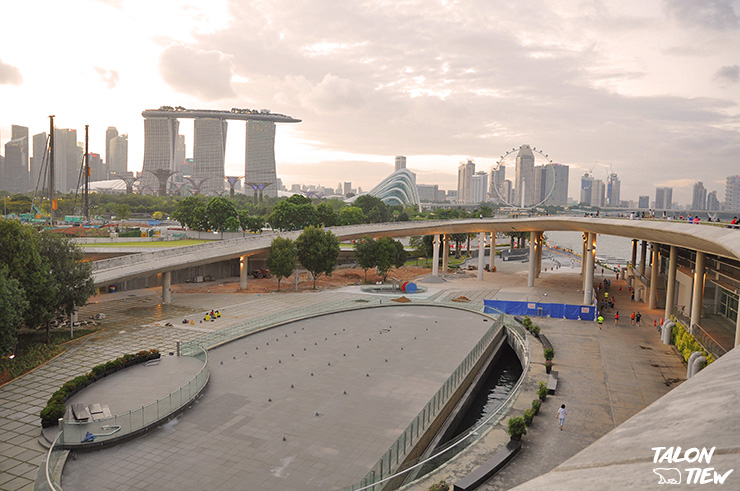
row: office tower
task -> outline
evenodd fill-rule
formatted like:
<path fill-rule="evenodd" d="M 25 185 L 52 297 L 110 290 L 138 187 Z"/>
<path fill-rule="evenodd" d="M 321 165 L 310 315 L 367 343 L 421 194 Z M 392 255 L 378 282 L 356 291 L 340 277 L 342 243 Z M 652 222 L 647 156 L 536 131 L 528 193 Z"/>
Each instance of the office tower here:
<path fill-rule="evenodd" d="M 536 197 L 535 191 L 534 166 L 535 158 L 530 146 L 525 144 L 521 146 L 517 155 L 515 167 L 514 198 L 514 206 L 528 206 L 534 204 Z"/>
<path fill-rule="evenodd" d="M 511 203 L 513 199 L 513 193 L 514 193 L 512 180 L 506 179 L 504 182 L 504 192 L 503 196 L 506 200 L 507 203 Z"/>
<path fill-rule="evenodd" d="M 80 178 L 80 174 L 84 152 L 83 149 L 78 146 L 76 130 L 54 128 L 54 160 L 55 190 L 65 193 L 69 192 L 75 189 Z"/>
<path fill-rule="evenodd" d="M 193 167 L 194 169 L 194 163 L 192 158 L 186 158 L 182 166 L 182 172 L 183 176 L 188 177 L 192 177 Z"/>
<path fill-rule="evenodd" d="M 470 203 L 482 203 L 488 201 L 487 195 L 488 189 L 488 174 L 482 170 L 474 174 L 471 178 L 471 188 Z"/>
<path fill-rule="evenodd" d="M 395 159 L 395 171 L 406 168 L 406 157 L 404 156 L 396 156 Z"/>
<path fill-rule="evenodd" d="M 45 132 L 32 136 L 32 141 L 33 155 L 30 160 L 30 176 L 29 189 L 33 190 L 38 188 L 39 191 L 43 191 L 45 175 L 41 175 L 42 167 L 47 175 L 48 173 L 48 159 L 48 136 Z"/>
<path fill-rule="evenodd" d="M 639 196 L 638 201 L 638 208 L 641 209 L 648 209 L 649 207 L 649 196 Z"/>
<path fill-rule="evenodd" d="M 13 193 L 24 193 L 29 191 L 28 148 L 28 136 L 15 139 L 13 139 L 5 144 L 4 175 L 2 190 Z"/>
<path fill-rule="evenodd" d="M 709 211 L 720 211 L 720 203 L 717 197 L 717 191 L 713 191 L 707 194 L 707 204 L 706 209 Z"/>
<path fill-rule="evenodd" d="M 106 131 L 105 138 L 106 145 L 105 148 L 105 162 L 108 166 L 109 170 L 111 163 L 112 158 L 111 151 L 111 141 L 119 135 L 118 130 L 114 127 L 108 127 Z"/>
<path fill-rule="evenodd" d="M 736 212 L 740 211 L 740 174 L 726 177 L 725 200 L 725 209 L 729 211 Z"/>
<path fill-rule="evenodd" d="M 109 152 L 107 163 L 109 176 L 124 176 L 127 174 L 128 152 L 128 138 L 126 133 L 112 138 L 109 144 Z"/>
<path fill-rule="evenodd" d="M 594 179 L 592 182 L 590 202 L 591 206 L 602 208 L 605 204 L 605 196 L 606 186 L 604 182 L 598 179 Z"/>
<path fill-rule="evenodd" d="M 104 163 L 100 154 L 90 152 L 88 158 L 90 170 L 90 182 L 107 180 L 108 178 L 107 166 Z M 84 182 L 80 184 L 84 186 Z"/>
<path fill-rule="evenodd" d="M 490 175 L 489 194 L 492 201 L 499 204 L 506 204 L 508 201 L 505 191 L 505 166 L 500 163 L 498 163 L 496 167 L 491 169 Z"/>
<path fill-rule="evenodd" d="M 457 190 L 449 190 L 447 191 L 446 192 L 446 197 L 447 201 L 453 202 L 457 202 L 458 195 L 457 194 Z"/>
<path fill-rule="evenodd" d="M 611 173 L 608 178 L 607 184 L 606 195 L 606 202 L 607 206 L 612 207 L 620 207 L 620 193 L 621 183 L 616 173 Z"/>
<path fill-rule="evenodd" d="M 206 179 L 201 193 L 207 195 L 215 195 L 223 192 L 225 185 L 224 167 L 225 159 L 225 149 L 227 133 L 227 121 L 219 118 L 197 118 L 194 122 L 194 138 L 193 157 L 194 161 L 193 178 Z M 173 171 L 176 169 L 173 161 Z M 174 141 L 177 144 L 179 138 Z"/>
<path fill-rule="evenodd" d="M 176 174 L 171 178 L 176 182 L 183 182 L 183 166 L 185 161 L 186 155 L 186 143 L 184 135 L 178 135 L 176 144 L 174 160 L 174 168 L 173 169 Z"/>
<path fill-rule="evenodd" d="M 672 198 L 672 188 L 668 187 L 656 187 L 655 204 L 654 209 L 659 210 L 667 210 L 671 208 Z"/>
<path fill-rule="evenodd" d="M 691 210 L 703 210 L 707 209 L 707 191 L 703 184 L 700 180 L 693 185 L 692 201 Z"/>
<path fill-rule="evenodd" d="M 276 197 L 278 192 L 274 149 L 275 141 L 275 125 L 274 121 L 248 120 L 246 124 L 246 148 L 245 171 L 245 189 L 249 192 L 250 187 L 258 196 L 271 197 Z"/>
<path fill-rule="evenodd" d="M 342 193 L 344 196 L 348 196 L 351 192 L 352 194 L 351 182 L 349 181 L 347 181 L 343 183 L 342 190 L 343 190 Z"/>
<path fill-rule="evenodd" d="M 581 178 L 580 194 L 579 203 L 582 203 L 586 205 L 592 205 L 592 190 L 594 183 L 594 178 L 589 173 L 585 173 Z"/>
<path fill-rule="evenodd" d="M 438 189 L 438 185 L 417 184 L 417 188 L 419 196 L 420 202 L 433 202 L 437 201 Z"/>
<path fill-rule="evenodd" d="M 471 181 L 475 171 L 475 165 L 472 160 L 468 160 L 468 161 L 459 165 L 458 170 L 457 203 L 473 203 L 472 198 Z"/>
<path fill-rule="evenodd" d="M 544 184 L 540 201 L 544 201 L 543 205 L 560 206 L 567 206 L 568 194 L 569 166 L 555 163 L 551 163 L 544 166 L 543 176 Z"/>
<path fill-rule="evenodd" d="M 146 192 L 154 193 L 160 189 L 160 183 L 155 173 L 160 174 L 164 180 L 168 170 L 172 172 L 174 168 L 174 159 L 179 128 L 179 122 L 176 118 L 160 117 L 149 117 L 144 119 L 145 133 L 143 166 L 141 180 L 142 189 Z"/>

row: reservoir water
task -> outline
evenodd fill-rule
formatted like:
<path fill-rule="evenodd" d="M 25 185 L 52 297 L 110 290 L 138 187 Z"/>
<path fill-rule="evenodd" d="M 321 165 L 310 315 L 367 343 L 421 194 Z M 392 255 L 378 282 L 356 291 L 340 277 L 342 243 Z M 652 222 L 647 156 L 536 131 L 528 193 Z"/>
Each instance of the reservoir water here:
<path fill-rule="evenodd" d="M 623 237 L 607 235 L 598 235 L 596 242 L 596 255 L 598 259 L 612 266 L 626 266 L 631 257 L 632 244 L 631 239 Z M 557 231 L 549 231 L 545 233 L 548 246 L 557 246 L 570 249 L 579 256 L 582 252 L 582 245 L 583 241 L 581 232 Z"/>

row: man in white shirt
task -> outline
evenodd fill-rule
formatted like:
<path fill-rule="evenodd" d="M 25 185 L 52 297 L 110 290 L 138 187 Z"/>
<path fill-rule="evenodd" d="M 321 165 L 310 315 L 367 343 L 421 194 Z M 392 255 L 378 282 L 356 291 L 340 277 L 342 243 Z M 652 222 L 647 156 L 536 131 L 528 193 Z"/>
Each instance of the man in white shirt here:
<path fill-rule="evenodd" d="M 562 432 L 565 419 L 567 412 L 564 404 L 562 404 L 557 413 L 557 418 L 559 422 L 560 429 Z"/>

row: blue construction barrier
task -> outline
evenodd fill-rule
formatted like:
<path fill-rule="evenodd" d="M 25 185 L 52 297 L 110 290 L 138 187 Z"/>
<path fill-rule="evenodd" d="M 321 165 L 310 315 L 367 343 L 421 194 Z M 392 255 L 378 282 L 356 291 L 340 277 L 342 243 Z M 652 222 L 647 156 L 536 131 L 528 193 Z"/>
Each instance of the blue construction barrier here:
<path fill-rule="evenodd" d="M 574 305 L 555 303 L 528 302 L 518 301 L 491 300 L 484 300 L 485 312 L 492 313 L 499 311 L 511 315 L 528 316 L 532 317 L 543 316 L 557 318 L 564 318 L 574 320 L 582 320 L 593 321 L 596 317 L 596 310 L 595 306 Z"/>

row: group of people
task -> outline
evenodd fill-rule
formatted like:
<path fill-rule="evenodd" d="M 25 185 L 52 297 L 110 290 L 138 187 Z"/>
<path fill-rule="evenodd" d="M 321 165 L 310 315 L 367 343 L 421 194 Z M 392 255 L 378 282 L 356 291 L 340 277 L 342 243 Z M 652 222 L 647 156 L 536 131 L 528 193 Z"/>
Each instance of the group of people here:
<path fill-rule="evenodd" d="M 214 322 L 214 320 L 221 317 L 221 313 L 217 310 L 212 309 L 210 312 L 206 312 L 203 318 L 199 323 L 206 322 Z M 194 324 L 194 320 L 189 320 L 185 317 L 182 322 L 184 324 Z"/>

